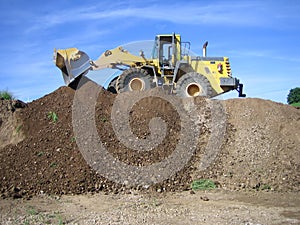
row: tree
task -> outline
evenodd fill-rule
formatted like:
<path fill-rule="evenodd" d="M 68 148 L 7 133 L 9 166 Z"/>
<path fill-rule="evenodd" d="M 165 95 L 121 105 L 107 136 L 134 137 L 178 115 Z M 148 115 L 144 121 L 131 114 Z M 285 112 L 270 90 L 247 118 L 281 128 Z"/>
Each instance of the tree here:
<path fill-rule="evenodd" d="M 289 105 L 290 104 L 299 103 L 300 101 L 300 87 L 296 87 L 296 88 L 291 89 L 287 97 L 287 101 Z"/>

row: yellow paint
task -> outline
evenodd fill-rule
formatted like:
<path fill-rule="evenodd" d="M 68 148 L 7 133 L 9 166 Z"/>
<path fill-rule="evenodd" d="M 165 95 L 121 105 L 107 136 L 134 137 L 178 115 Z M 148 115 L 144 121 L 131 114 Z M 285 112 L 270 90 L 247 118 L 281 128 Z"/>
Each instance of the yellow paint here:
<path fill-rule="evenodd" d="M 220 61 L 196 60 L 191 60 L 191 56 L 181 56 L 181 37 L 179 34 L 175 34 L 175 49 L 172 50 L 176 52 L 172 54 L 171 64 L 175 66 L 177 61 L 182 60 L 186 60 L 191 67 L 192 67 L 194 71 L 206 77 L 217 94 L 223 93 L 224 91 L 220 86 L 220 77 L 231 77 L 231 70 L 228 58 L 224 57 Z M 143 55 L 139 56 L 134 55 L 125 50 L 120 46 L 116 48 L 104 52 L 97 60 L 93 61 L 91 65 L 93 70 L 99 70 L 105 68 L 110 68 L 117 64 L 118 65 L 127 65 L 133 67 L 141 68 L 146 65 L 154 67 L 158 74 L 156 75 L 160 76 L 162 72 L 160 67 L 158 58 L 150 59 L 146 59 Z M 80 57 L 79 50 L 76 48 L 69 48 L 65 49 L 55 50 L 55 64 L 61 69 L 68 63 L 70 64 L 70 60 L 78 60 Z M 172 82 L 173 78 L 164 77 L 165 84 L 169 84 Z M 157 35 L 157 38 L 164 38 L 172 37 L 172 34 L 165 35 Z M 218 71 L 218 65 L 221 64 L 223 69 L 222 72 Z"/>

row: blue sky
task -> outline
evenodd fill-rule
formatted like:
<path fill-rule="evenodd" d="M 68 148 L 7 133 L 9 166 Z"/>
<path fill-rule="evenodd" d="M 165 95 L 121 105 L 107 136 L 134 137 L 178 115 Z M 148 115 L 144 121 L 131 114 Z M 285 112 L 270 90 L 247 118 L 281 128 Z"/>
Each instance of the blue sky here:
<path fill-rule="evenodd" d="M 64 84 L 61 74 L 52 61 L 53 49 L 75 47 L 86 52 L 93 59 L 97 59 L 103 51 L 131 42 L 145 40 L 152 40 L 156 34 L 177 32 L 181 34 L 184 41 L 190 41 L 193 52 L 202 54 L 201 48 L 204 42 L 208 40 L 208 56 L 229 56 L 234 76 L 239 78 L 245 84 L 245 91 L 248 97 L 256 97 L 286 103 L 286 97 L 290 89 L 300 86 L 300 1 L 296 0 L 232 1 L 216 1 L 212 0 L 190 1 L 138 1 L 134 0 L 120 1 L 86 1 L 72 0 L 47 1 L 33 0 L 29 1 L 15 0 L 6 1 L 1 0 L 0 5 L 0 37 L 1 57 L 0 90 L 7 90 L 23 101 L 31 101 L 41 97 L 55 90 Z M 223 95 L 224 99 L 238 96 L 236 92 Z"/>

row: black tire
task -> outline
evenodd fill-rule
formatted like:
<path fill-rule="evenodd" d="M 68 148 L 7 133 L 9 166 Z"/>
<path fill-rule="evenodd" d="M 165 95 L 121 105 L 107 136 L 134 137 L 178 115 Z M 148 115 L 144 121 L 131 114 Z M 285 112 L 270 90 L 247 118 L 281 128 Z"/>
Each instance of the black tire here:
<path fill-rule="evenodd" d="M 208 98 L 215 96 L 216 94 L 207 78 L 204 76 L 195 72 L 191 72 L 185 74 L 181 77 L 180 78 L 176 84 L 176 95 L 182 97 L 194 97 L 199 96 L 210 97 Z"/>
<path fill-rule="evenodd" d="M 154 83 L 153 80 L 146 70 L 137 68 L 130 68 L 122 73 L 118 78 L 116 84 L 116 89 L 118 93 L 122 92 L 131 91 L 139 91 L 148 90 L 154 87 Z"/>
<path fill-rule="evenodd" d="M 116 86 L 117 78 L 119 77 L 117 77 L 113 79 L 109 84 L 107 88 L 108 91 L 113 93 L 116 94 L 117 94 Z"/>

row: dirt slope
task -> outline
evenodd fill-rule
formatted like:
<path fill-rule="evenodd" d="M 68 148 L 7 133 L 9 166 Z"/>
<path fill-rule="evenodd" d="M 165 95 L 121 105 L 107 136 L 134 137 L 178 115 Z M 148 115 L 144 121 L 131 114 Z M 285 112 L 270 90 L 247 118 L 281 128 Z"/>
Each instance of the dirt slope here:
<path fill-rule="evenodd" d="M 235 99 L 221 102 L 225 109 L 226 121 L 226 128 L 222 145 L 213 163 L 203 171 L 199 170 L 199 161 L 204 154 L 211 130 L 205 123 L 201 125 L 201 136 L 196 152 L 188 164 L 181 170 L 169 179 L 144 191 L 172 191 L 189 189 L 192 180 L 198 178 L 210 178 L 218 183 L 219 187 L 227 189 L 272 189 L 280 191 L 299 191 L 300 173 L 300 161 L 299 152 L 300 136 L 299 132 L 300 122 L 300 110 L 286 105 L 259 99 Z M 14 197 L 31 196 L 39 193 L 58 194 L 96 192 L 100 191 L 111 192 L 129 191 L 127 187 L 114 183 L 99 175 L 88 166 L 77 146 L 72 124 L 72 107 L 75 91 L 66 87 L 62 87 L 52 93 L 30 103 L 25 108 L 16 110 L 13 114 L 17 124 L 11 124 L 12 130 L 21 122 L 21 131 L 25 138 L 11 143 L 3 141 L 0 150 L 0 192 L 3 197 Z M 98 132 L 109 151 L 115 158 L 128 164 L 142 166 L 152 164 L 168 157 L 176 146 L 179 137 L 180 127 L 177 113 L 168 102 L 158 99 L 141 101 L 132 108 L 130 122 L 133 133 L 140 138 L 146 137 L 149 133 L 148 123 L 153 116 L 162 118 L 167 122 L 168 136 L 154 151 L 139 153 L 126 147 L 115 137 L 110 120 L 111 110 L 116 96 L 103 90 L 97 100 L 95 118 Z M 7 129 L 3 124 L 7 118 L 8 110 L 1 108 L 1 120 L 0 133 Z M 207 102 L 199 97 L 194 103 L 201 108 L 208 109 Z M 55 112 L 58 117 L 57 123 L 48 118 L 49 112 Z M 211 115 L 207 112 L 204 121 L 211 121 Z M 220 101 L 212 101 L 211 104 L 219 104 Z"/>
<path fill-rule="evenodd" d="M 21 101 L 15 100 L 12 101 L 8 100 L 1 99 L 0 102 L 0 148 L 1 148 L 9 144 L 14 144 L 20 142 L 24 137 L 21 131 L 22 125 L 22 121 L 19 120 L 14 113 L 17 109 L 26 107 L 26 104 L 22 103 Z"/>
<path fill-rule="evenodd" d="M 259 189 L 272 189 L 285 191 L 289 190 L 299 191 L 300 183 L 300 156 L 299 152 L 300 136 L 300 114 L 299 110 L 291 106 L 260 99 L 236 99 L 224 101 L 225 106 L 228 117 L 228 135 L 219 159 L 213 170 L 213 175 L 210 176 L 218 181 L 222 184 L 223 188 L 234 189 L 242 189 L 246 188 Z M 209 176 L 210 170 L 209 172 L 204 175 Z"/>

